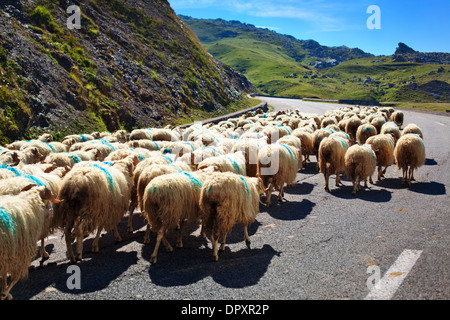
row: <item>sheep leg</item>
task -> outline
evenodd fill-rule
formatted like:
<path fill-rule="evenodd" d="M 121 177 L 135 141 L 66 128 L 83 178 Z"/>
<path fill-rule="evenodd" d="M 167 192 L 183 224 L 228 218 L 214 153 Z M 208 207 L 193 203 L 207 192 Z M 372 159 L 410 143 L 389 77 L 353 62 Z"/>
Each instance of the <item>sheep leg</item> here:
<path fill-rule="evenodd" d="M 43 259 L 45 260 L 49 258 L 49 254 L 46 252 L 45 247 L 45 238 L 41 238 L 40 254 L 42 258 Z"/>
<path fill-rule="evenodd" d="M 219 249 L 219 251 L 223 252 L 225 250 L 226 238 L 227 234 L 224 234 L 222 240 L 221 245 Z"/>
<path fill-rule="evenodd" d="M 326 167 L 324 174 L 325 184 L 325 188 L 323 188 L 327 191 L 330 191 L 329 186 L 329 181 L 328 183 L 329 179 L 328 170 Z"/>
<path fill-rule="evenodd" d="M 150 226 L 148 223 L 147 225 L 144 237 L 144 244 L 150 244 Z"/>
<path fill-rule="evenodd" d="M 383 176 L 382 166 L 381 163 L 378 167 L 378 173 L 377 180 L 380 181 L 382 176 Z"/>
<path fill-rule="evenodd" d="M 402 184 L 400 185 L 404 186 L 406 182 L 407 178 L 407 166 L 405 169 L 403 166 L 402 171 Z"/>
<path fill-rule="evenodd" d="M 408 187 L 409 186 L 411 186 L 411 182 L 414 178 L 413 173 L 413 168 L 411 165 L 409 168 L 409 176 L 407 180 Z"/>
<path fill-rule="evenodd" d="M 271 193 L 272 195 L 273 189 L 273 185 L 272 183 L 266 193 L 266 205 L 264 206 L 269 207 L 270 203 Z"/>
<path fill-rule="evenodd" d="M 83 221 L 81 221 L 78 225 L 76 229 L 76 260 L 82 261 L 83 240 L 84 238 L 83 229 Z"/>
<path fill-rule="evenodd" d="M 162 228 L 158 231 L 157 236 L 155 247 L 150 259 L 150 263 L 152 264 L 156 264 L 157 260 L 157 258 L 158 250 L 162 240 L 163 240 L 167 250 L 168 251 L 170 252 L 174 250 L 173 249 L 165 238 L 165 232 L 166 232 L 165 228 Z"/>
<path fill-rule="evenodd" d="M 247 226 L 248 225 L 244 226 L 244 239 L 247 244 L 250 244 L 251 242 L 250 238 L 249 238 Z"/>
<path fill-rule="evenodd" d="M 76 259 L 72 249 L 72 234 L 70 229 L 66 227 L 65 230 L 65 238 L 67 254 L 67 257 L 70 261 L 70 263 L 76 263 Z"/>
<path fill-rule="evenodd" d="M 92 253 L 99 253 L 99 246 L 98 244 L 100 235 L 101 235 L 102 228 L 100 226 L 97 230 L 97 232 L 94 240 L 92 244 Z"/>
<path fill-rule="evenodd" d="M 128 233 L 132 233 L 134 229 L 133 228 L 132 223 L 134 212 L 137 206 L 137 197 L 135 193 L 132 193 L 131 200 L 129 208 L 129 215 L 127 225 L 127 231 Z"/>
<path fill-rule="evenodd" d="M 19 280 L 19 277 L 14 275 L 11 275 L 11 280 L 9 284 L 10 285 L 6 285 L 6 275 L 4 276 L 2 276 L 2 291 L 0 295 L 0 300 L 13 300 L 13 297 L 10 293 L 10 291 L 13 287 Z M 4 285 L 6 287 L 3 289 Z"/>
<path fill-rule="evenodd" d="M 116 242 L 120 242 L 122 241 L 122 237 L 121 237 L 117 227 L 117 225 L 115 225 L 114 230 L 114 238 Z"/>
<path fill-rule="evenodd" d="M 216 238 L 213 229 L 211 232 L 211 239 L 213 250 L 213 257 L 214 261 L 218 261 L 219 260 L 218 253 L 218 234 Z"/>
<path fill-rule="evenodd" d="M 284 197 L 284 184 L 283 184 L 280 189 L 278 197 L 278 201 L 281 202 L 282 202 L 282 198 Z"/>
<path fill-rule="evenodd" d="M 183 231 L 184 221 L 181 221 L 179 224 L 179 235 L 177 241 L 176 247 L 178 248 L 182 248 L 183 246 L 182 238 L 183 236 Z"/>

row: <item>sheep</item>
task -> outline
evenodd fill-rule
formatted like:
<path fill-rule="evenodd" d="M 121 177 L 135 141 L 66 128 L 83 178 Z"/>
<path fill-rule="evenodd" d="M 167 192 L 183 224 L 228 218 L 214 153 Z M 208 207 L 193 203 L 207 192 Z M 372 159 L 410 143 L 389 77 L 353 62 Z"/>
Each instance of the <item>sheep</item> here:
<path fill-rule="evenodd" d="M 38 138 L 39 141 L 41 141 L 49 143 L 53 141 L 53 137 L 52 135 L 48 133 L 45 133 L 41 135 Z"/>
<path fill-rule="evenodd" d="M 54 216 L 52 222 L 53 228 L 62 228 L 64 232 L 68 257 L 72 263 L 82 259 L 83 237 L 85 233 L 91 233 L 97 228 L 97 233 L 92 244 L 92 252 L 99 253 L 98 241 L 103 228 L 114 229 L 114 237 L 116 241 L 122 241 L 121 237 L 117 229 L 117 225 L 127 211 L 130 202 L 133 170 L 138 161 L 137 156 L 130 156 L 109 166 L 93 162 L 83 162 L 76 164 L 68 174 L 63 178 L 59 198 L 64 202 L 54 207 Z M 73 240 L 72 229 L 77 240 L 76 249 L 76 257 L 73 252 L 71 244 Z"/>
<path fill-rule="evenodd" d="M 398 110 L 391 114 L 389 119 L 397 124 L 400 130 L 403 124 L 404 119 L 404 115 L 402 111 L 398 111 Z"/>
<path fill-rule="evenodd" d="M 423 141 L 419 135 L 415 134 L 405 134 L 398 140 L 396 146 L 394 150 L 394 158 L 398 169 L 402 171 L 402 186 L 406 185 L 410 186 L 413 179 L 414 181 L 414 170 L 422 166 L 425 162 L 425 145 Z"/>
<path fill-rule="evenodd" d="M 210 170 L 214 171 L 225 172 L 225 171 L 237 173 L 238 174 L 247 175 L 246 170 L 246 162 L 244 153 L 240 151 L 235 152 L 237 153 L 232 153 L 209 158 L 205 159 L 198 164 L 197 171 L 206 171 Z"/>
<path fill-rule="evenodd" d="M 53 153 L 49 155 L 45 158 L 44 162 L 52 164 L 54 164 L 59 167 L 63 167 L 67 166 L 72 167 L 77 163 L 81 162 L 82 160 L 79 156 L 74 153 L 65 152 L 63 153 Z"/>
<path fill-rule="evenodd" d="M 369 123 L 364 123 L 366 124 L 361 124 L 358 128 L 356 134 L 356 142 L 359 144 L 365 144 L 366 140 L 370 137 L 376 135 L 377 135 L 377 130 L 374 126 Z"/>
<path fill-rule="evenodd" d="M 250 244 L 250 239 L 248 235 L 247 227 L 254 222 L 259 211 L 259 190 L 264 191 L 259 178 L 247 177 L 227 172 L 225 173 L 215 173 L 211 178 L 206 181 L 201 189 L 200 200 L 201 218 L 205 231 L 209 231 L 213 248 L 213 259 L 218 262 L 218 239 L 223 239 L 219 250 L 224 251 L 226 236 L 236 224 L 241 224 L 244 229 L 244 238 L 246 243 Z"/>
<path fill-rule="evenodd" d="M 2 287 L 0 297 L 1 300 L 12 300 L 11 290 L 18 281 L 27 277 L 29 267 L 36 254 L 37 242 L 42 236 L 46 217 L 48 213 L 45 202 L 48 201 L 55 203 L 59 202 L 47 188 L 30 185 L 17 195 L 8 195 L 0 196 L 0 275 L 2 279 Z M 10 274 L 10 284 L 7 283 L 8 274 Z"/>
<path fill-rule="evenodd" d="M 38 151 L 40 150 L 36 147 L 28 147 L 17 152 L 20 160 L 20 163 L 25 164 L 31 164 L 36 163 L 42 160 L 43 160 L 43 155 Z"/>
<path fill-rule="evenodd" d="M 386 119 L 383 116 L 379 115 L 373 118 L 370 123 L 377 129 L 377 133 L 380 133 L 382 125 L 386 123 Z"/>
<path fill-rule="evenodd" d="M 200 194 L 206 175 L 198 172 L 195 173 L 181 172 L 177 173 L 165 174 L 152 179 L 145 189 L 143 199 L 142 209 L 149 225 L 151 229 L 157 233 L 157 238 L 154 250 L 150 259 L 150 264 L 156 264 L 158 251 L 161 241 L 163 241 L 167 251 L 172 252 L 173 248 L 164 236 L 168 230 L 179 226 L 180 229 L 177 243 L 177 247 L 183 247 L 182 234 L 184 222 L 195 222 L 199 220 L 200 214 L 199 202 Z"/>
<path fill-rule="evenodd" d="M 173 163 L 173 161 L 170 157 L 159 154 L 147 158 L 139 162 L 135 167 L 133 173 L 133 183 L 132 185 L 130 202 L 128 212 L 127 232 L 131 233 L 133 230 L 132 223 L 134 211 L 138 204 L 138 198 L 136 190 L 139 180 L 141 173 L 148 167 L 155 165 L 168 165 Z"/>
<path fill-rule="evenodd" d="M 403 130 L 402 129 L 401 136 L 412 133 L 415 134 L 419 135 L 422 138 L 420 139 L 424 139 L 423 133 L 420 127 L 417 125 L 413 123 L 409 123 Z"/>
<path fill-rule="evenodd" d="M 340 172 L 344 170 L 345 166 L 344 163 L 344 159 L 346 152 L 349 147 L 349 143 L 348 140 L 334 135 L 330 135 L 330 136 L 323 139 L 321 143 L 319 148 L 318 157 L 320 172 L 324 175 L 325 181 L 325 190 L 330 192 L 329 185 L 329 177 L 332 173 L 336 175 L 336 180 L 335 185 L 339 187 L 340 179 Z"/>
<path fill-rule="evenodd" d="M 258 153 L 261 146 L 257 140 L 249 139 L 247 140 L 239 140 L 233 147 L 232 152 L 234 153 L 240 151 L 244 153 L 245 159 L 246 175 L 250 177 L 256 177 L 258 173 Z"/>
<path fill-rule="evenodd" d="M 298 170 L 298 150 L 294 147 L 282 144 L 269 144 L 262 147 L 258 154 L 258 165 L 259 167 L 257 176 L 261 178 L 264 186 L 269 186 L 266 190 L 266 208 L 271 204 L 270 198 L 274 187 L 279 190 L 278 200 L 281 201 L 284 194 L 284 184 L 290 185 L 294 184 Z"/>
<path fill-rule="evenodd" d="M 15 150 L 6 150 L 8 151 L 3 151 L 0 155 L 0 165 L 2 164 L 10 166 L 15 166 L 19 164 L 21 160 L 20 157 L 19 152 Z"/>
<path fill-rule="evenodd" d="M 363 180 L 364 181 L 364 185 L 367 189 L 367 178 L 372 176 L 375 170 L 376 166 L 376 155 L 374 151 L 370 145 L 357 145 L 357 144 L 350 147 L 347 151 L 344 158 L 345 172 L 347 176 L 351 179 L 353 186 L 353 190 L 352 194 L 355 195 L 360 189 L 360 181 Z"/>
<path fill-rule="evenodd" d="M 280 138 L 277 142 L 278 144 L 282 144 L 289 145 L 296 148 L 298 152 L 298 169 L 302 169 L 303 165 L 303 161 L 302 150 L 301 140 L 297 137 L 292 135 L 287 135 Z"/>
<path fill-rule="evenodd" d="M 392 165 L 394 161 L 394 157 L 393 155 L 395 143 L 394 138 L 389 134 L 380 134 L 368 138 L 365 143 L 372 145 L 374 148 L 377 159 L 378 167 L 378 173 L 377 180 L 380 181 L 386 171 L 388 166 Z M 382 168 L 384 165 L 385 169 L 383 171 Z"/>
<path fill-rule="evenodd" d="M 309 161 L 309 157 L 313 152 L 314 143 L 313 142 L 313 134 L 310 133 L 300 128 L 293 130 L 292 134 L 291 135 L 296 137 L 300 139 L 301 143 L 302 153 L 303 162 L 302 167 L 306 166 L 307 161 Z"/>
<path fill-rule="evenodd" d="M 358 128 L 362 123 L 360 118 L 356 116 L 353 116 L 346 121 L 345 132 L 346 133 L 350 136 L 350 140 L 351 144 L 354 144 L 356 141 L 356 135 Z"/>
<path fill-rule="evenodd" d="M 181 172 L 191 172 L 189 165 L 182 163 L 177 163 L 175 164 L 155 164 L 144 168 L 140 174 L 138 181 L 136 185 L 137 201 L 139 208 L 141 208 L 141 215 L 143 211 L 143 202 L 145 189 L 150 182 L 155 178 L 162 175 L 167 174 Z M 144 243 L 149 244 L 149 234 L 150 228 L 147 224 L 147 229 L 144 238 Z"/>
<path fill-rule="evenodd" d="M 389 134 L 393 137 L 394 141 L 395 144 L 399 138 L 400 138 L 401 134 L 400 130 L 396 123 L 389 121 L 382 125 L 380 132 L 380 134 Z"/>
<path fill-rule="evenodd" d="M 73 141 L 78 142 L 84 142 L 94 140 L 94 138 L 92 135 L 86 134 L 76 134 L 72 135 L 69 135 L 64 137 L 61 141 L 62 143 L 70 145 L 73 144 Z"/>

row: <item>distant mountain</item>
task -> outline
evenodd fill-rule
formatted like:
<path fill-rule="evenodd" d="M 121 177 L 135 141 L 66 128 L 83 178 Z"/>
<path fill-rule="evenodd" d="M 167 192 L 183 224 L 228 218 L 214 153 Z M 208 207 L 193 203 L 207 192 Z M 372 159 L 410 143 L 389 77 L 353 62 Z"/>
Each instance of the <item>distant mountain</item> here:
<path fill-rule="evenodd" d="M 374 55 L 365 52 L 358 48 L 349 48 L 345 46 L 333 47 L 324 46 L 313 40 L 299 40 L 290 35 L 284 35 L 264 28 L 260 28 L 250 24 L 242 23 L 238 21 L 228 21 L 221 19 L 198 19 L 186 16 L 180 15 L 180 18 L 190 26 L 203 44 L 209 44 L 218 43 L 223 40 L 232 38 L 259 41 L 268 43 L 279 47 L 282 52 L 297 62 L 307 64 L 320 69 L 337 65 L 342 62 L 353 59 L 360 58 L 373 57 Z"/>
<path fill-rule="evenodd" d="M 293 37 L 237 21 L 227 21 L 220 19 L 197 19 L 181 15 L 182 20 L 188 24 L 208 51 L 216 58 L 244 74 L 263 94 L 301 98 L 310 98 L 381 101 L 450 102 L 449 90 L 450 86 L 450 53 L 424 53 L 418 52 L 401 42 L 393 56 L 375 56 L 356 48 L 324 46 L 313 40 L 299 40 Z"/>
<path fill-rule="evenodd" d="M 416 51 L 402 42 L 400 42 L 394 54 L 394 62 L 413 62 L 435 64 L 450 64 L 450 53 L 437 52 L 425 53 Z"/>
<path fill-rule="evenodd" d="M 94 131 L 123 129 L 130 130 L 141 127 L 160 126 L 196 116 L 200 118 L 227 112 L 233 103 L 238 103 L 245 94 L 254 90 L 253 85 L 241 74 L 215 59 L 206 51 L 190 28 L 179 19 L 166 0 L 79 0 L 75 1 L 27 0 L 0 0 L 0 142 L 4 143 L 18 138 L 31 138 L 45 130 L 53 131 L 55 139 L 69 133 L 88 133 Z M 81 11 L 81 29 L 70 30 L 67 26 L 67 7 L 72 4 L 78 5 Z"/>

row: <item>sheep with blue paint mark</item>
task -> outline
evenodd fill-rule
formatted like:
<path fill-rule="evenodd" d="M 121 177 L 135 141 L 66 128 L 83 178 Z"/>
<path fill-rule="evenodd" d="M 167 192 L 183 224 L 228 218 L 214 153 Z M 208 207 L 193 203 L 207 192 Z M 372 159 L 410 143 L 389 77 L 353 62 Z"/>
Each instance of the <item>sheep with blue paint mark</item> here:
<path fill-rule="evenodd" d="M 246 243 L 250 243 L 247 227 L 254 222 L 259 211 L 259 203 L 260 199 L 259 192 L 264 190 L 258 178 L 247 177 L 229 172 L 219 172 L 213 174 L 210 178 L 206 180 L 201 189 L 200 199 L 201 219 L 206 233 L 209 233 L 213 248 L 213 259 L 218 262 L 218 241 L 221 240 L 220 250 L 223 251 L 225 246 L 226 237 L 235 225 L 240 224 L 244 230 L 244 238 Z"/>
<path fill-rule="evenodd" d="M 207 174 L 199 172 L 178 172 L 176 173 L 166 174 L 156 177 L 146 186 L 143 197 L 142 208 L 150 229 L 157 233 L 157 237 L 155 247 L 150 259 L 150 264 L 156 264 L 159 247 L 162 241 L 165 246 L 167 251 L 172 252 L 173 248 L 167 240 L 165 234 L 170 230 L 179 227 L 179 235 L 177 243 L 177 247 L 182 247 L 183 226 L 187 222 L 198 222 L 200 218 L 200 210 L 199 205 L 200 193 Z"/>
<path fill-rule="evenodd" d="M 48 214 L 46 207 L 46 201 L 58 202 L 48 188 L 31 185 L 17 195 L 6 195 L 0 196 L 0 276 L 2 279 L 2 284 L 0 296 L 0 300 L 9 300 L 13 299 L 10 291 L 18 281 L 27 277 L 29 267 L 36 254 L 38 240 L 42 238 L 46 218 Z M 10 280 L 8 285 L 8 276 L 9 274 Z"/>
<path fill-rule="evenodd" d="M 76 164 L 64 178 L 62 182 L 59 198 L 65 201 L 54 208 L 53 227 L 64 229 L 68 257 L 72 263 L 82 259 L 83 238 L 86 233 L 92 233 L 96 230 L 98 231 L 92 244 L 92 252 L 99 252 L 98 240 L 102 230 L 107 229 L 114 230 L 114 237 L 116 241 L 121 241 L 121 237 L 117 229 L 117 225 L 123 217 L 129 207 L 133 182 L 132 176 L 134 168 L 138 161 L 137 156 L 130 156 L 119 161 L 109 164 L 98 162 L 83 162 Z M 73 252 L 71 244 L 76 237 L 76 256 Z"/>
<path fill-rule="evenodd" d="M 202 161 L 198 164 L 197 170 L 200 171 L 226 172 L 232 172 L 238 174 L 247 175 L 246 166 L 246 162 L 244 153 L 240 151 L 236 152 L 207 158 Z"/>
<path fill-rule="evenodd" d="M 377 130 L 374 126 L 369 123 L 363 123 L 357 128 L 356 135 L 356 142 L 361 145 L 366 143 L 366 141 L 369 137 L 377 135 Z"/>
<path fill-rule="evenodd" d="M 330 135 L 322 140 L 319 148 L 318 155 L 318 159 L 320 171 L 324 176 L 325 182 L 325 190 L 330 192 L 329 185 L 329 179 L 330 175 L 335 174 L 336 176 L 335 185 L 339 187 L 340 181 L 340 174 L 345 168 L 345 155 L 350 145 L 349 139 L 345 139 L 336 135 Z"/>
<path fill-rule="evenodd" d="M 352 194 L 355 195 L 360 189 L 360 182 L 364 180 L 364 185 L 367 189 L 367 179 L 372 176 L 375 170 L 377 161 L 376 155 L 370 144 L 360 145 L 356 144 L 348 148 L 344 158 L 345 172 L 347 177 L 351 179 L 353 186 L 353 190 Z"/>
<path fill-rule="evenodd" d="M 402 170 L 402 186 L 406 185 L 409 186 L 411 185 L 411 181 L 414 180 L 414 170 L 420 167 L 424 164 L 426 159 L 425 150 L 425 146 L 424 142 L 420 136 L 416 134 L 405 134 L 398 140 L 394 150 L 394 156 L 397 168 Z"/>
<path fill-rule="evenodd" d="M 266 196 L 266 206 L 268 207 L 271 202 L 271 195 L 274 189 L 279 190 L 278 201 L 282 201 L 282 197 L 284 196 L 284 188 L 285 184 L 289 186 L 295 183 L 295 181 L 299 167 L 298 166 L 298 150 L 294 147 L 283 144 L 267 144 L 260 149 L 258 155 L 258 176 L 263 180 L 263 185 L 269 187 L 265 190 Z"/>
<path fill-rule="evenodd" d="M 372 145 L 373 149 L 375 152 L 377 158 L 378 168 L 378 172 L 377 179 L 379 182 L 386 172 L 387 168 L 388 167 L 393 164 L 394 160 L 394 154 L 393 156 L 395 145 L 395 141 L 393 136 L 389 134 L 380 134 L 368 138 L 366 141 L 367 144 Z"/>

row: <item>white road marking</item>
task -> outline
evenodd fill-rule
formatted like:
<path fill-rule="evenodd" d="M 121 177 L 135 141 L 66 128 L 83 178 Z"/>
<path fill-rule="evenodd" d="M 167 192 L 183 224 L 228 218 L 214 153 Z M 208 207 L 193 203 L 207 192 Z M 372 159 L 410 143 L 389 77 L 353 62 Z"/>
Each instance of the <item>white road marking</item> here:
<path fill-rule="evenodd" d="M 418 250 L 404 250 L 402 253 L 394 263 L 388 270 L 381 280 L 373 287 L 369 293 L 365 298 L 365 300 L 387 300 L 391 299 L 397 290 L 412 268 L 417 260 L 421 256 L 422 251 Z"/>

